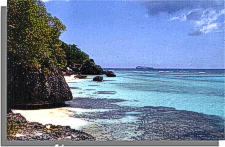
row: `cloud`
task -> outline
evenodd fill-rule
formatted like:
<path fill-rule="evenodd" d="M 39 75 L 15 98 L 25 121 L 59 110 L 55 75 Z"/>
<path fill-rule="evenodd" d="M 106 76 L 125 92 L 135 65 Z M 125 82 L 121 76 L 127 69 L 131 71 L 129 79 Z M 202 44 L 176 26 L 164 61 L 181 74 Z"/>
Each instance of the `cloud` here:
<path fill-rule="evenodd" d="M 152 1 L 142 2 L 147 9 L 149 16 L 153 16 L 157 15 L 161 13 L 166 13 L 171 15 L 174 16 L 170 18 L 170 21 L 187 21 L 193 24 L 193 28 L 189 34 L 189 35 L 193 36 L 205 34 L 212 32 L 222 32 L 220 31 L 224 29 L 224 17 L 225 13 L 224 4 L 224 0 L 162 0 L 156 1 L 158 0 L 154 0 Z"/>
<path fill-rule="evenodd" d="M 189 32 L 188 35 L 193 36 L 198 36 L 204 34 L 199 30 L 194 30 L 196 31 Z"/>
<path fill-rule="evenodd" d="M 199 9 L 191 11 L 186 15 L 186 19 L 189 20 L 199 20 L 200 19 L 202 14 L 201 15 L 201 10 Z"/>
<path fill-rule="evenodd" d="M 193 25 L 193 29 L 191 33 L 188 34 L 194 36 L 192 35 L 198 36 L 196 35 L 206 34 L 212 32 L 221 32 L 224 28 L 224 19 L 225 9 L 220 10 L 216 10 L 212 8 L 207 8 L 209 9 L 204 9 L 192 10 L 186 13 L 179 16 L 172 17 L 170 20 L 173 21 L 177 20 L 180 21 L 190 21 Z"/>
<path fill-rule="evenodd" d="M 187 16 L 185 15 L 180 15 L 182 16 L 177 16 L 170 18 L 170 21 L 174 21 L 177 20 L 182 21 L 186 21 L 187 20 Z"/>
<path fill-rule="evenodd" d="M 223 4 L 224 3 L 223 0 L 153 0 L 149 1 L 145 1 L 141 3 L 147 8 L 149 15 L 156 15 L 160 13 L 167 13 L 171 14 L 177 12 L 181 10 L 188 9 L 204 8 L 205 9 L 210 8 L 221 9 L 224 7 Z"/>
<path fill-rule="evenodd" d="M 206 25 L 201 28 L 200 31 L 206 33 L 208 33 L 212 31 L 213 30 L 219 29 L 218 28 L 218 27 L 217 23 L 213 23 Z"/>

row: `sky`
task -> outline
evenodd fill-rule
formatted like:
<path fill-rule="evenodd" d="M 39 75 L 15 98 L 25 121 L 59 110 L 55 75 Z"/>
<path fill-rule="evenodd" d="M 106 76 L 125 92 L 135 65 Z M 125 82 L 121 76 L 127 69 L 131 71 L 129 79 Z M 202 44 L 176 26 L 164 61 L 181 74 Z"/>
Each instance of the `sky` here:
<path fill-rule="evenodd" d="M 43 0 L 48 12 L 60 19 L 67 28 L 62 34 L 60 39 L 69 44 L 76 44 L 80 49 L 89 54 L 90 58 L 94 58 L 95 62 L 105 68 L 134 68 L 137 66 L 147 66 L 157 68 L 200 68 L 211 69 L 209 68 L 219 69 L 224 68 L 224 21 L 225 9 L 222 0 L 175 0 L 127 1 L 102 1 L 96 0 L 92 1 L 66 0 Z"/>

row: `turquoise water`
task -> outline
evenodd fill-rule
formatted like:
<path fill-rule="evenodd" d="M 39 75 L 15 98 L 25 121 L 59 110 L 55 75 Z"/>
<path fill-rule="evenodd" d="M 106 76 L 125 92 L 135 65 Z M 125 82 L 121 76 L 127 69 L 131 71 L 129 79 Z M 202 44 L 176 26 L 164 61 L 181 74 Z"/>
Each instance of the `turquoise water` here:
<path fill-rule="evenodd" d="M 92 81 L 93 76 L 89 76 L 87 80 L 85 80 L 73 83 L 69 83 L 69 87 L 78 87 L 75 89 L 71 89 L 74 97 L 85 98 L 96 98 L 123 99 L 128 101 L 121 102 L 116 104 L 124 106 L 134 106 L 138 107 L 149 106 L 160 106 L 173 107 L 179 110 L 186 110 L 191 111 L 198 112 L 211 115 L 216 115 L 224 118 L 224 106 L 225 102 L 224 99 L 225 79 L 224 70 L 172 70 L 164 69 L 158 70 L 144 71 L 132 69 L 112 69 L 118 77 L 108 77 L 104 76 L 104 82 L 96 82 Z"/>

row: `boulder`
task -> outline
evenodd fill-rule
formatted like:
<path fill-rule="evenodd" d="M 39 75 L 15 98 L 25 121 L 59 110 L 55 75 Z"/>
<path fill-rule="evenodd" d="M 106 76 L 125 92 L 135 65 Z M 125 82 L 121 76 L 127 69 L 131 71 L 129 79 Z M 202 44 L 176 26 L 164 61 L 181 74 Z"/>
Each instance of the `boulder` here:
<path fill-rule="evenodd" d="M 103 77 L 101 76 L 97 76 L 93 78 L 93 82 L 94 81 L 102 82 L 103 81 Z"/>
<path fill-rule="evenodd" d="M 82 74 L 89 75 L 99 75 L 103 74 L 103 70 L 100 66 L 95 64 L 93 61 L 87 60 L 82 66 L 80 70 L 81 75 Z"/>
<path fill-rule="evenodd" d="M 66 71 L 62 71 L 62 75 L 64 76 L 68 75 L 66 73 Z"/>
<path fill-rule="evenodd" d="M 108 77 L 116 77 L 115 73 L 112 71 L 104 71 L 104 74 Z"/>
<path fill-rule="evenodd" d="M 73 75 L 74 73 L 74 72 L 71 68 L 67 67 L 66 71 L 66 75 Z"/>
<path fill-rule="evenodd" d="M 74 76 L 74 78 L 84 79 L 88 77 L 85 75 L 81 75 L 77 74 L 79 75 Z"/>
<path fill-rule="evenodd" d="M 20 107 L 25 108 L 30 106 L 49 105 L 56 105 L 61 104 L 65 101 L 70 100 L 73 98 L 70 89 L 63 76 L 62 77 L 62 73 L 58 68 L 50 69 L 49 74 L 47 74 L 37 69 L 28 67 L 23 65 L 19 65 L 15 63 L 9 62 L 9 60 L 8 59 L 7 80 L 7 96 L 8 112 L 12 108 Z"/>

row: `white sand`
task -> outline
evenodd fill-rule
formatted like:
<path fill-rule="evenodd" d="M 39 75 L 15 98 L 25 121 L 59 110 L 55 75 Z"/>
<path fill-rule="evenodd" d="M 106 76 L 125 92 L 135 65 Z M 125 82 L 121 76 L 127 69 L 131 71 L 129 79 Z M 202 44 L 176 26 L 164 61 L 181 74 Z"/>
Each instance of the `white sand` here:
<path fill-rule="evenodd" d="M 25 136 L 25 135 L 17 133 L 17 134 L 14 136 L 19 137 Z"/>
<path fill-rule="evenodd" d="M 71 115 L 73 115 L 75 111 L 75 113 L 80 113 L 85 112 L 85 109 L 79 109 L 67 107 L 64 107 L 60 108 L 45 109 L 31 110 L 11 110 L 15 113 L 19 113 L 27 119 L 27 121 L 32 122 L 38 122 L 44 125 L 49 124 L 67 126 L 69 126 L 74 129 L 82 129 L 82 127 L 89 124 L 90 123 L 86 121 L 79 118 L 75 118 Z M 72 110 L 73 112 L 70 111 Z"/>
<path fill-rule="evenodd" d="M 27 121 L 32 122 L 38 122 L 44 125 L 49 124 L 66 126 L 70 126 L 71 128 L 80 130 L 84 126 L 90 124 L 90 123 L 82 119 L 73 117 L 73 115 L 77 113 L 78 114 L 85 112 L 90 111 L 90 110 L 78 108 L 66 107 L 62 107 L 60 108 L 43 109 L 31 110 L 11 110 L 15 113 L 19 113 L 27 119 Z M 70 75 L 72 76 L 64 76 L 65 79 L 67 83 L 70 82 L 74 82 L 86 80 L 88 79 L 84 79 L 74 78 L 75 75 Z"/>
<path fill-rule="evenodd" d="M 75 78 L 73 77 L 77 75 L 71 75 L 69 76 L 64 76 L 65 79 L 67 83 L 70 82 L 74 82 L 86 80 L 88 79 L 83 79 Z"/>

